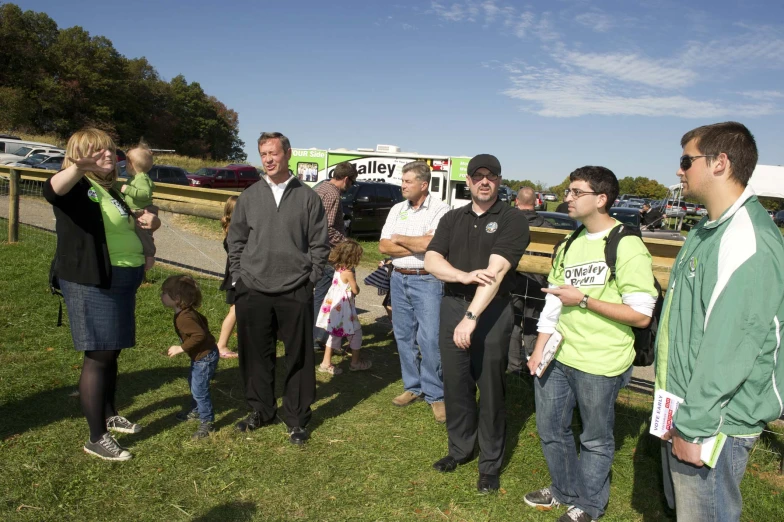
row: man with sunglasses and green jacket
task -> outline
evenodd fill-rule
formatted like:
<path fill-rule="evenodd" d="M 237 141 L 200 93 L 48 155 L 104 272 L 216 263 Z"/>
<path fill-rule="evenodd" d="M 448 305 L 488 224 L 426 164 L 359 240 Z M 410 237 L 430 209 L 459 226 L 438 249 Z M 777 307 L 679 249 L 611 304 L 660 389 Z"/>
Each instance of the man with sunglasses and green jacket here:
<path fill-rule="evenodd" d="M 685 134 L 681 140 L 683 151 L 678 172 L 684 193 L 704 203 L 709 215 L 692 229 L 673 266 L 657 338 L 656 387 L 684 399 L 673 417 L 673 427 L 663 438 L 672 442 L 662 444 L 665 494 L 679 521 L 739 521 L 742 503 L 739 487 L 750 451 L 765 426 L 784 412 L 784 356 L 781 352 L 781 324 L 784 319 L 784 242 L 781 234 L 748 185 L 758 157 L 755 139 L 744 125 L 733 121 L 699 127 Z M 701 443 L 720 433 L 728 437 L 713 468 L 706 467 L 700 459 Z"/>

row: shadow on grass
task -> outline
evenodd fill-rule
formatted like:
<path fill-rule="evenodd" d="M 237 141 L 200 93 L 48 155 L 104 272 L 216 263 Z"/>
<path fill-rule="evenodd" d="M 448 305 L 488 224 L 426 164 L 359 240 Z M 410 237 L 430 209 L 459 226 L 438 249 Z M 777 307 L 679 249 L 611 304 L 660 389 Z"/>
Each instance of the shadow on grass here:
<path fill-rule="evenodd" d="M 76 417 L 81 419 L 82 415 L 79 399 L 68 395 L 75 389 L 71 386 L 63 386 L 38 393 L 17 401 L 4 404 L 0 407 L 0 418 L 4 419 L 0 427 L 0 438 L 4 439 L 34 429 L 48 425 L 66 418 Z M 117 404 L 120 408 L 129 402 L 129 398 L 157 389 L 164 385 L 187 376 L 182 368 L 172 367 L 144 370 L 127 373 L 122 373 L 122 362 L 120 362 L 121 373 L 118 377 Z M 178 398 L 171 398 L 170 401 L 179 403 L 184 401 Z M 187 384 L 184 392 L 187 393 Z"/>
<path fill-rule="evenodd" d="M 345 371 L 340 376 L 331 377 L 327 382 L 317 382 L 317 401 L 330 396 L 330 401 L 320 404 L 315 410 L 309 428 L 314 430 L 328 419 L 337 417 L 349 411 L 361 402 L 389 386 L 392 383 L 400 379 L 400 369 L 399 358 L 394 344 L 389 342 L 394 339 L 388 333 L 389 327 L 375 323 L 363 326 L 363 348 L 364 356 L 372 360 L 373 365 L 370 370 L 358 372 L 350 372 L 348 366 L 349 355 L 345 356 L 345 361 L 338 364 Z M 317 353 L 316 365 L 321 363 L 323 353 Z"/>
<path fill-rule="evenodd" d="M 522 429 L 528 422 L 535 410 L 534 401 L 533 377 L 527 374 L 518 375 L 510 373 L 506 375 L 507 381 L 506 408 L 507 423 L 506 452 L 501 471 L 502 473 L 510 462 L 519 444 L 521 433 L 523 437 L 536 436 L 536 426 L 522 434 Z"/>
<path fill-rule="evenodd" d="M 617 451 L 623 445 L 625 440 L 630 439 L 635 440 L 633 453 L 631 456 L 633 464 L 633 484 L 631 496 L 631 506 L 642 515 L 642 522 L 675 521 L 674 514 L 670 515 L 664 494 L 661 460 L 661 443 L 659 439 L 649 434 L 650 422 L 650 411 L 647 409 L 633 408 L 619 401 L 616 405 L 615 438 Z M 631 478 L 616 476 L 615 480 L 628 480 Z M 620 456 L 621 459 L 629 456 Z"/>
<path fill-rule="evenodd" d="M 225 521 L 240 522 L 253 520 L 257 510 L 257 506 L 253 503 L 247 502 L 232 502 L 226 504 L 218 505 L 203 515 L 193 518 L 191 522 L 221 522 Z"/>

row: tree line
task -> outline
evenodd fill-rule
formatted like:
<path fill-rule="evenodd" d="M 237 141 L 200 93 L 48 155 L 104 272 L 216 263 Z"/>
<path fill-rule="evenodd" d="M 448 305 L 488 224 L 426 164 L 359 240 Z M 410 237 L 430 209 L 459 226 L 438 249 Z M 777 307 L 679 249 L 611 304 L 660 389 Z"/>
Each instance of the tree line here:
<path fill-rule="evenodd" d="M 146 58 L 127 58 L 118 52 L 107 37 L 92 36 L 79 25 L 61 30 L 48 14 L 21 10 L 16 4 L 0 4 L 0 129 L 37 134 L 54 134 L 63 138 L 84 127 L 95 127 L 105 130 L 119 143 L 134 144 L 142 138 L 154 148 L 173 149 L 179 154 L 222 161 L 245 161 L 244 144 L 238 137 L 238 114 L 214 97 L 206 94 L 197 82 L 188 83 L 181 74 L 166 83 Z"/>

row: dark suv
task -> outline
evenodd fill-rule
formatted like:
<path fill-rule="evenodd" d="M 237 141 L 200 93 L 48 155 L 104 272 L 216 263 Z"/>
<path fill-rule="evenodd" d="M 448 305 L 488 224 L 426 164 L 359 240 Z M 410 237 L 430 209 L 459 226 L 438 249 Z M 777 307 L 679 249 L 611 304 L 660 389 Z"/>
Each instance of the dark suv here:
<path fill-rule="evenodd" d="M 147 174 L 154 183 L 165 183 L 189 186 L 190 184 L 189 180 L 187 176 L 187 171 L 179 167 L 166 165 L 154 165 Z"/>
<path fill-rule="evenodd" d="M 376 235 L 380 234 L 392 206 L 404 200 L 400 186 L 377 182 L 357 182 L 341 196 L 344 215 L 344 220 L 347 234 L 360 235 Z"/>

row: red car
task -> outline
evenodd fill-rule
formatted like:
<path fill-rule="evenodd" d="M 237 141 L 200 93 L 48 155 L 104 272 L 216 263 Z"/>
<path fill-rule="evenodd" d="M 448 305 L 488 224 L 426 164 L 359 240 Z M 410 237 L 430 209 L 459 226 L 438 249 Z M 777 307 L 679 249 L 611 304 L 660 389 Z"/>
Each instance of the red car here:
<path fill-rule="evenodd" d="M 188 175 L 190 185 L 195 187 L 234 190 L 243 190 L 260 179 L 259 174 L 255 167 L 248 165 L 230 165 L 225 167 L 208 167 L 202 168 L 193 173 Z"/>

